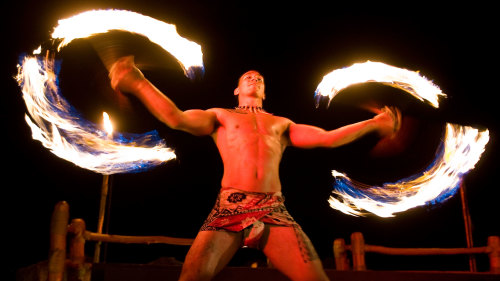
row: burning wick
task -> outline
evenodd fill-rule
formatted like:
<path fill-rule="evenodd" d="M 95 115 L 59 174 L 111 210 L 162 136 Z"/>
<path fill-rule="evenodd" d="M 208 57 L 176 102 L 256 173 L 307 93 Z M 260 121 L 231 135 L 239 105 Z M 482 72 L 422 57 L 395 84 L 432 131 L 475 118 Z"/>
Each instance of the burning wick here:
<path fill-rule="evenodd" d="M 104 128 L 107 133 L 108 138 L 112 138 L 113 132 L 113 126 L 110 119 L 108 114 L 105 112 L 103 112 L 103 124 Z"/>

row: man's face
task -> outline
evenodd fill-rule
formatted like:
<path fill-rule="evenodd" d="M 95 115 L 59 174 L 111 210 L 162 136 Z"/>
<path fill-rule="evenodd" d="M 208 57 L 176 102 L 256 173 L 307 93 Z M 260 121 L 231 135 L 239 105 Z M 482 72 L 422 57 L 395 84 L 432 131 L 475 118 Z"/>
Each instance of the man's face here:
<path fill-rule="evenodd" d="M 239 81 L 238 86 L 235 91 L 235 95 L 248 95 L 258 97 L 264 99 L 265 97 L 264 88 L 265 90 L 264 80 L 263 76 L 257 71 L 252 70 L 245 73 L 240 77 Z"/>

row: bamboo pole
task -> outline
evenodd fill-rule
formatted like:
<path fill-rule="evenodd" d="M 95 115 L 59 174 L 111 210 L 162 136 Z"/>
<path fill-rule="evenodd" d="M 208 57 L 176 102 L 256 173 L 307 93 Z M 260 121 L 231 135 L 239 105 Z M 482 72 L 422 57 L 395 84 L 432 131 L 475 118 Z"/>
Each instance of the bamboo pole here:
<path fill-rule="evenodd" d="M 111 205 L 113 186 L 113 180 L 114 176 L 110 175 L 108 181 L 108 193 L 106 202 L 105 219 L 103 229 L 103 233 L 108 234 L 110 230 L 109 229 L 111 214 Z M 107 255 L 108 245 L 109 244 L 105 243 L 101 246 L 103 246 L 102 253 L 102 260 L 106 262 Z"/>
<path fill-rule="evenodd" d="M 93 241 L 99 241 L 112 243 L 135 244 L 158 244 L 183 245 L 189 246 L 193 243 L 194 239 L 188 238 L 179 238 L 164 236 L 132 236 L 116 235 L 102 234 L 85 231 L 84 236 L 86 240 Z"/>
<path fill-rule="evenodd" d="M 106 209 L 106 205 L 108 200 L 109 184 L 109 179 L 110 175 L 103 175 L 103 179 L 101 189 L 100 205 L 99 212 L 97 229 L 97 233 L 101 233 L 103 232 L 103 228 Z M 98 263 L 100 260 L 101 241 L 98 241 L 95 246 L 94 258 L 93 261 L 94 263 Z"/>
<path fill-rule="evenodd" d="M 357 271 L 361 271 L 366 270 L 365 255 L 365 245 L 364 238 L 361 232 L 355 232 L 351 234 L 351 241 L 353 265 L 353 270 Z"/>
<path fill-rule="evenodd" d="M 462 209 L 462 213 L 464 222 L 465 232 L 466 238 L 467 248 L 474 248 L 473 244 L 472 225 L 471 218 L 465 191 L 466 187 L 463 179 L 460 184 L 460 193 Z M 469 255 L 469 270 L 472 272 L 477 272 L 477 268 L 476 259 L 474 255 Z"/>
<path fill-rule="evenodd" d="M 334 254 L 336 269 L 337 270 L 346 271 L 344 270 L 349 270 L 349 264 L 347 256 L 347 251 L 344 239 L 339 238 L 334 240 L 333 250 Z"/>
<path fill-rule="evenodd" d="M 461 248 L 393 248 L 381 246 L 371 245 L 365 245 L 365 252 L 370 252 L 389 255 L 445 255 L 468 254 L 470 255 L 475 254 L 484 254 L 489 253 L 489 247 Z"/>
<path fill-rule="evenodd" d="M 66 251 L 66 240 L 69 217 L 69 205 L 64 200 L 56 204 L 52 215 L 50 227 L 50 246 L 48 264 L 48 281 L 62 281 L 65 269 Z"/>
<path fill-rule="evenodd" d="M 85 239 L 84 234 L 86 230 L 85 222 L 81 219 L 73 219 L 69 227 L 68 231 L 71 233 L 71 237 L 69 245 L 69 258 L 72 264 L 78 267 L 84 264 L 85 258 L 84 248 L 85 244 Z"/>
<path fill-rule="evenodd" d="M 488 238 L 488 248 L 490 248 L 489 256 L 490 266 L 490 272 L 500 274 L 500 236 L 491 236 L 489 237 Z"/>

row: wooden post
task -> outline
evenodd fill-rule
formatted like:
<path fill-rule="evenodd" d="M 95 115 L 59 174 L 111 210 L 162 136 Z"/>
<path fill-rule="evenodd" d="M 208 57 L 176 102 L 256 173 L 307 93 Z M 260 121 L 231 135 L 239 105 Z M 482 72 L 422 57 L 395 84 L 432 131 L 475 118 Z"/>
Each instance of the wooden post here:
<path fill-rule="evenodd" d="M 346 249 L 345 240 L 341 238 L 334 240 L 333 250 L 334 254 L 336 269 L 337 270 L 344 271 L 349 270 L 349 266 Z"/>
<path fill-rule="evenodd" d="M 97 231 L 97 233 L 102 234 L 103 232 L 103 228 L 107 202 L 109 187 L 109 175 L 103 175 L 103 179 L 101 189 L 100 207 L 99 212 Z M 98 241 L 95 246 L 94 259 L 94 263 L 98 263 L 100 261 L 100 257 L 101 241 Z"/>
<path fill-rule="evenodd" d="M 62 281 L 65 269 L 67 232 L 69 217 L 69 206 L 64 200 L 56 204 L 52 215 L 50 227 L 50 244 L 48 264 L 48 281 Z"/>
<path fill-rule="evenodd" d="M 500 237 L 498 236 L 491 236 L 489 237 L 488 238 L 488 248 L 490 248 L 489 256 L 490 268 L 490 272 L 495 273 L 500 273 Z"/>
<path fill-rule="evenodd" d="M 82 265 L 85 261 L 85 250 L 84 252 L 85 240 L 84 235 L 86 228 L 85 222 L 81 219 L 73 219 L 69 227 L 69 230 L 72 235 L 71 236 L 69 246 L 69 259 L 73 265 L 78 267 Z"/>
<path fill-rule="evenodd" d="M 473 246 L 472 224 L 469 210 L 466 196 L 465 191 L 465 184 L 463 179 L 460 184 L 460 193 L 462 209 L 465 231 L 466 238 L 467 248 L 473 248 Z M 469 254 L 469 270 L 472 272 L 477 272 L 477 268 L 475 255 L 471 254 L 470 256 Z"/>
<path fill-rule="evenodd" d="M 352 260 L 353 258 L 353 270 L 357 271 L 361 271 L 366 270 L 365 257 L 365 245 L 363 236 L 361 232 L 355 232 L 351 234 Z"/>

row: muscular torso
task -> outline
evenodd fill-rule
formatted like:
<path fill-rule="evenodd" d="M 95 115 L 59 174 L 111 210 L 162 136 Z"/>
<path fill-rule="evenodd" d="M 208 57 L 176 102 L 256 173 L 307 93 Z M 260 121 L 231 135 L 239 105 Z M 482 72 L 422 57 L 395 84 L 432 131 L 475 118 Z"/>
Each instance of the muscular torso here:
<path fill-rule="evenodd" d="M 282 190 L 279 178 L 279 166 L 283 152 L 288 142 L 287 131 L 291 123 L 289 119 L 279 117 L 266 113 L 251 113 L 244 111 L 228 109 L 210 109 L 217 115 L 218 125 L 212 136 L 219 150 L 224 166 L 224 172 L 221 184 L 222 188 L 229 187 L 250 191 L 263 192 L 274 192 Z"/>

